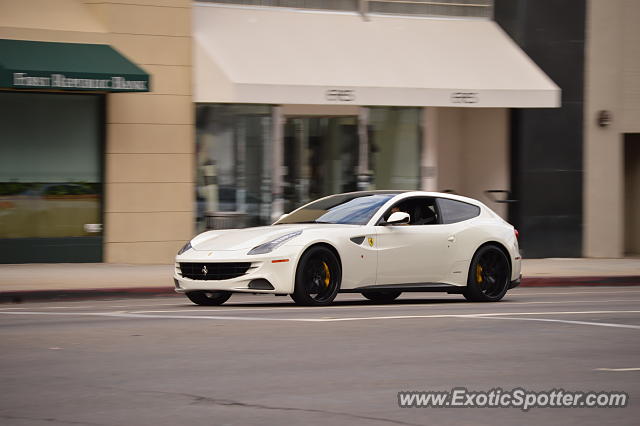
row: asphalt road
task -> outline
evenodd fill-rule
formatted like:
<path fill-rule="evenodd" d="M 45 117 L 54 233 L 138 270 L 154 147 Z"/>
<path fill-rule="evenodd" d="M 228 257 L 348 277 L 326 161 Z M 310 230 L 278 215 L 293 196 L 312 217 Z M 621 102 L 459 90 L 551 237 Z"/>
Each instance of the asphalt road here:
<path fill-rule="evenodd" d="M 256 296 L 234 296 L 222 307 L 197 307 L 181 296 L 109 300 L 56 302 L 0 305 L 0 425 L 299 425 L 548 424 L 637 424 L 640 417 L 640 287 L 573 288 L 528 288 L 512 290 L 502 303 L 474 305 L 455 295 L 407 294 L 391 305 L 375 305 L 364 301 L 359 295 L 340 295 L 335 305 L 324 308 L 299 308 L 286 297 Z M 623 408 L 534 408 L 526 412 L 513 408 L 398 408 L 397 393 L 403 390 L 447 390 L 462 386 L 475 390 L 524 388 L 529 390 L 628 391 L 630 404 Z"/>

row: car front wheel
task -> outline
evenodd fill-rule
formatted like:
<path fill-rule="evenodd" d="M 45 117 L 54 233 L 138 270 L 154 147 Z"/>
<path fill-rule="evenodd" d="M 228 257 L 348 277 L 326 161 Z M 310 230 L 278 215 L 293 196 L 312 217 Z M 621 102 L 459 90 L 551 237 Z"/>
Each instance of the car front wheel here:
<path fill-rule="evenodd" d="M 504 252 L 494 245 L 488 245 L 480 248 L 473 257 L 470 267 L 467 286 L 463 294 L 467 300 L 475 302 L 496 302 L 502 299 L 509 287 L 511 274 L 509 262 Z"/>
<path fill-rule="evenodd" d="M 216 306 L 221 305 L 228 300 L 231 296 L 231 292 L 223 291 L 191 291 L 186 293 L 186 296 L 194 303 L 198 305 L 207 306 Z"/>
<path fill-rule="evenodd" d="M 330 304 L 334 299 L 339 291 L 341 280 L 341 266 L 335 254 L 328 248 L 321 246 L 314 246 L 305 252 L 299 262 L 296 274 L 294 292 L 291 296 L 294 301 L 300 305 L 313 306 L 321 306 Z"/>

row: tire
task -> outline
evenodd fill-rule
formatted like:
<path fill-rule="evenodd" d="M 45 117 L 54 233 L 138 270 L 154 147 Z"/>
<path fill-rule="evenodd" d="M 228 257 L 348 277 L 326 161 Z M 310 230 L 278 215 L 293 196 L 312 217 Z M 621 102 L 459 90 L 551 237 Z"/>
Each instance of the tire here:
<path fill-rule="evenodd" d="M 321 246 L 313 246 L 305 252 L 300 260 L 296 271 L 294 293 L 290 295 L 297 305 L 311 306 L 323 306 L 331 304 L 335 298 L 340 288 L 342 271 L 340 263 L 334 253 L 328 248 Z"/>
<path fill-rule="evenodd" d="M 203 306 L 216 306 L 221 305 L 227 301 L 231 296 L 231 292 L 223 291 L 191 291 L 186 293 L 186 296 L 195 304 Z"/>
<path fill-rule="evenodd" d="M 374 302 L 379 303 L 389 303 L 393 301 L 401 295 L 400 291 L 383 292 L 375 291 L 369 291 L 361 293 L 364 297 Z"/>
<path fill-rule="evenodd" d="M 475 254 L 471 263 L 468 277 L 467 286 L 463 294 L 467 300 L 474 302 L 496 302 L 501 300 L 505 295 L 510 283 L 511 269 L 506 255 L 501 249 L 494 245 L 487 245 L 480 248 Z"/>

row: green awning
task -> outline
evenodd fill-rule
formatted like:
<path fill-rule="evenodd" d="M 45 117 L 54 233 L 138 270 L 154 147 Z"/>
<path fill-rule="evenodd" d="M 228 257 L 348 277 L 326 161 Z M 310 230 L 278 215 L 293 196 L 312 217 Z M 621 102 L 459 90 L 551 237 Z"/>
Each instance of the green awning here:
<path fill-rule="evenodd" d="M 150 92 L 150 78 L 147 73 L 109 45 L 47 42 L 0 39 L 0 88 L 54 90 L 122 92 Z"/>

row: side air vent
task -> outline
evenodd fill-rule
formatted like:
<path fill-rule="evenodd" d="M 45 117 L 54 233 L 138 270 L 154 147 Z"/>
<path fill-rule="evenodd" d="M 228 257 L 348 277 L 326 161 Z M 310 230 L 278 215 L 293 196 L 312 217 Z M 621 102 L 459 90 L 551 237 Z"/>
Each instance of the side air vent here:
<path fill-rule="evenodd" d="M 363 242 L 365 238 L 365 236 L 360 236 L 356 237 L 353 237 L 349 239 L 354 243 L 358 245 L 361 245 Z"/>

